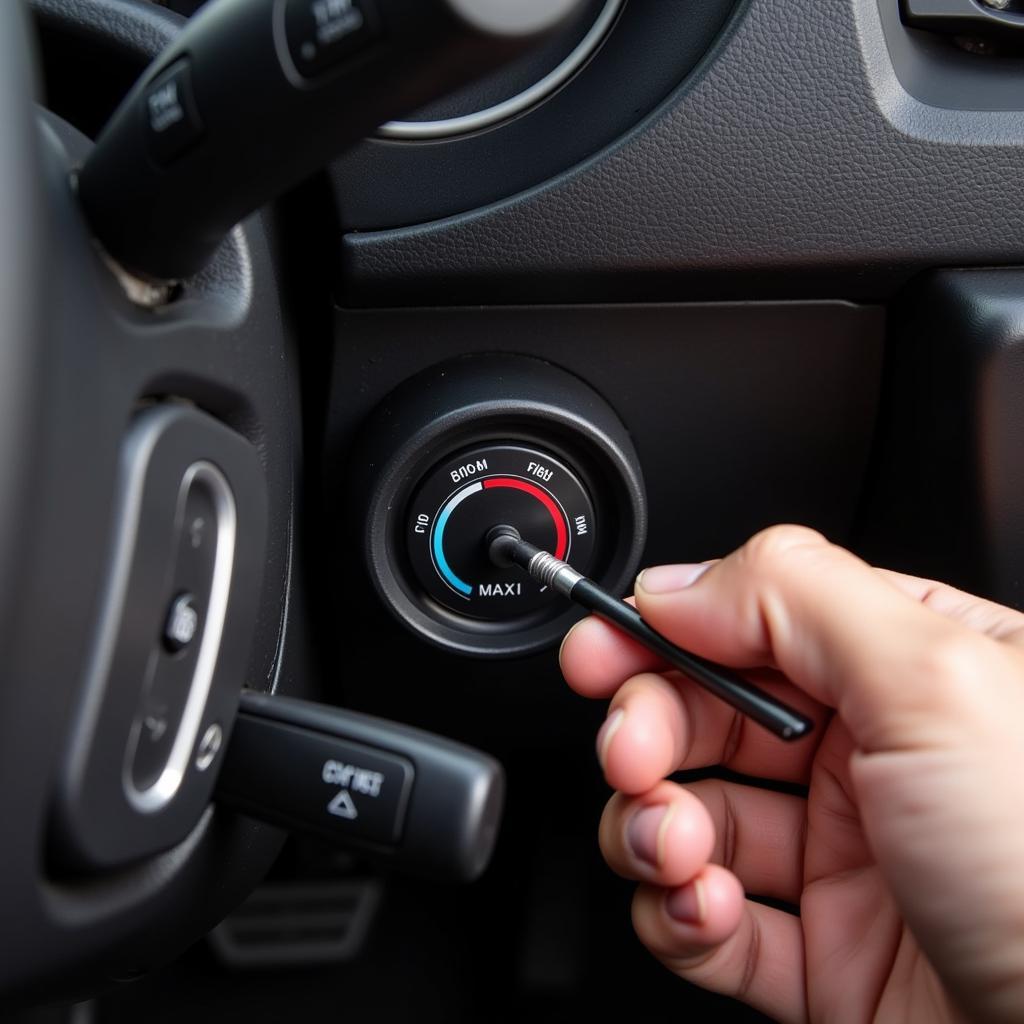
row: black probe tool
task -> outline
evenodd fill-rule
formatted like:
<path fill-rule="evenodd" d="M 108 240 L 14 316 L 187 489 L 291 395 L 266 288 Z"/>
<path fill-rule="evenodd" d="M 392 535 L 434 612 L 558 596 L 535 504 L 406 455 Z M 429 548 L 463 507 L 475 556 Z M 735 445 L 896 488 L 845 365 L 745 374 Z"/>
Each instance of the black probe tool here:
<path fill-rule="evenodd" d="M 502 525 L 488 531 L 485 540 L 491 561 L 500 567 L 517 566 L 527 572 L 531 578 L 568 598 L 623 631 L 720 699 L 785 741 L 793 741 L 808 735 L 814 726 L 810 719 L 739 676 L 731 670 L 678 647 L 647 624 L 635 608 L 606 591 L 565 562 L 525 541 L 514 527 Z"/>

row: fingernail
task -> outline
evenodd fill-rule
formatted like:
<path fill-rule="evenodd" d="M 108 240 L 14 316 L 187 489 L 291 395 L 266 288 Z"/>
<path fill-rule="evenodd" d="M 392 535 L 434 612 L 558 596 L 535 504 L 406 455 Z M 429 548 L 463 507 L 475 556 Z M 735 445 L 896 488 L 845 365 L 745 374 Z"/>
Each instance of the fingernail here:
<path fill-rule="evenodd" d="M 627 844 L 636 859 L 655 867 L 663 863 L 664 855 L 665 834 L 673 811 L 672 805 L 656 805 L 643 808 L 635 813 L 629 821 L 626 830 Z"/>
<path fill-rule="evenodd" d="M 563 652 L 567 642 L 573 633 L 585 620 L 581 620 L 574 624 L 565 635 L 561 643 L 558 654 L 558 660 L 560 667 Z"/>
<path fill-rule="evenodd" d="M 625 712 L 620 708 L 614 711 L 606 720 L 600 729 L 597 738 L 597 753 L 600 764 L 604 770 L 608 748 L 615 734 L 621 726 Z"/>
<path fill-rule="evenodd" d="M 688 885 L 670 892 L 666 898 L 665 905 L 668 915 L 675 920 L 683 924 L 692 925 L 699 925 L 705 922 L 707 915 L 707 904 L 703 881 L 696 879 Z"/>
<path fill-rule="evenodd" d="M 637 589 L 642 589 L 647 593 L 653 595 L 666 594 L 685 589 L 694 584 L 711 566 L 703 564 L 685 564 L 658 566 L 646 569 L 638 576 L 635 584 Z"/>

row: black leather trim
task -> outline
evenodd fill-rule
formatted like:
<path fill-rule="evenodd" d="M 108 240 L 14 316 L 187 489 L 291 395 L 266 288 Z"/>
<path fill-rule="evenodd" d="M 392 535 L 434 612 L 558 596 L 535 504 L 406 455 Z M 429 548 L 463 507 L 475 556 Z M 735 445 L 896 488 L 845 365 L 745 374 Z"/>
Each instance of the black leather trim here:
<path fill-rule="evenodd" d="M 120 54 L 137 57 L 141 66 L 149 63 L 173 38 L 186 20 L 181 16 L 144 0 L 29 0 L 29 6 L 41 27 L 54 29 L 66 34 L 90 40 L 107 48 L 116 48 Z"/>

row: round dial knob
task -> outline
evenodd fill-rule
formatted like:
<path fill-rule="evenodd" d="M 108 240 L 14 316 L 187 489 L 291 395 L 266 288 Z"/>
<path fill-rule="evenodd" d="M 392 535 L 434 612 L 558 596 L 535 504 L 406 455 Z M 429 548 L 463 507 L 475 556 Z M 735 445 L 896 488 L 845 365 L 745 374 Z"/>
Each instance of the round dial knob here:
<path fill-rule="evenodd" d="M 510 445 L 492 445 L 468 450 L 435 467 L 422 482 L 409 507 L 407 530 L 408 552 L 417 579 L 429 596 L 452 612 L 478 619 L 498 621 L 522 616 L 560 599 L 547 588 L 539 585 L 515 567 L 500 568 L 490 563 L 484 539 L 491 527 L 501 524 L 513 525 L 525 539 L 586 573 L 595 544 L 595 513 L 590 497 L 576 473 L 560 460 L 540 449 Z"/>
<path fill-rule="evenodd" d="M 557 643 L 581 612 L 515 567 L 501 568 L 491 564 L 485 538 L 493 526 L 508 524 L 534 545 L 559 556 L 612 591 L 622 591 L 634 577 L 645 539 L 646 515 L 639 459 L 625 426 L 603 399 L 578 378 L 548 363 L 514 354 L 460 356 L 407 379 L 381 404 L 366 425 L 350 464 L 358 472 L 347 484 L 365 512 L 362 521 L 369 578 L 387 605 L 408 628 L 441 648 L 475 656 L 509 657 L 533 653 Z"/>

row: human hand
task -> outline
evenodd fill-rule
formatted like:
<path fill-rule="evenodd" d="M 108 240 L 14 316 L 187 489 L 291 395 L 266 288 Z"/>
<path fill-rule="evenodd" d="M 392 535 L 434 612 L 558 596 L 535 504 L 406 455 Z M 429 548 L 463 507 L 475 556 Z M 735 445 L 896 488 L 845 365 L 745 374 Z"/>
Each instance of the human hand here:
<path fill-rule="evenodd" d="M 744 1001 L 781 1020 L 1021 1021 L 1024 1007 L 1024 615 L 937 584 L 872 568 L 807 529 L 778 526 L 757 536 L 730 557 L 709 566 L 674 566 L 648 570 L 638 579 L 635 602 L 647 622 L 683 648 L 749 673 L 758 682 L 817 721 L 812 737 L 793 745 L 782 743 L 658 661 L 638 644 L 595 617 L 576 625 L 563 644 L 560 662 L 569 685 L 585 696 L 613 699 L 597 745 L 606 778 L 615 791 L 600 824 L 601 851 L 614 871 L 642 883 L 634 899 L 633 924 L 645 946 L 681 977 Z M 807 784 L 808 799 L 710 778 L 684 787 L 664 779 L 674 771 L 718 764 L 755 777 Z M 800 917 L 745 899 L 744 891 L 800 905 Z"/>

